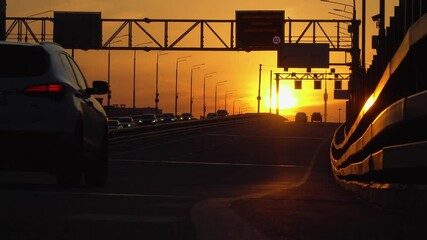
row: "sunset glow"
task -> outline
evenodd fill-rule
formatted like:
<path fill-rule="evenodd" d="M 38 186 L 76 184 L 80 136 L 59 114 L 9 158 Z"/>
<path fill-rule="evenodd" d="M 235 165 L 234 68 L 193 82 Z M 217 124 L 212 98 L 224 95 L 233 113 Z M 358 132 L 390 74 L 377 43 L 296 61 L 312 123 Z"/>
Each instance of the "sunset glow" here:
<path fill-rule="evenodd" d="M 136 108 L 154 107 L 156 95 L 156 77 L 158 77 L 159 107 L 163 112 L 173 112 L 176 93 L 178 97 L 178 113 L 188 112 L 190 108 L 190 90 L 192 88 L 193 114 L 199 117 L 203 112 L 203 101 L 205 97 L 208 112 L 214 110 L 214 97 L 216 82 L 227 80 L 225 84 L 218 89 L 218 100 L 223 107 L 225 92 L 235 90 L 227 99 L 230 110 L 233 101 L 238 98 L 245 98 L 246 111 L 253 112 L 257 110 L 257 102 L 259 66 L 263 64 L 260 111 L 265 112 L 276 108 L 275 85 L 272 91 L 272 98 L 270 104 L 270 88 L 269 84 L 270 70 L 276 73 L 283 73 L 285 69 L 277 68 L 277 51 L 176 51 L 166 50 L 165 55 L 157 59 L 157 51 L 129 51 L 123 50 L 111 51 L 111 57 L 107 50 L 90 50 L 86 51 L 75 49 L 74 58 L 82 69 L 89 84 L 95 80 L 107 80 L 107 76 L 111 76 L 110 84 L 112 92 L 111 104 L 132 107 L 133 83 L 135 82 Z M 141 1 L 129 0 L 124 4 L 117 1 L 85 0 L 54 1 L 50 0 L 14 0 L 7 3 L 7 17 L 25 17 L 36 14 L 37 17 L 52 17 L 54 11 L 102 12 L 102 19 L 112 18 L 119 19 L 199 19 L 232 20 L 238 10 L 283 10 L 287 19 L 334 19 L 328 12 L 337 6 L 324 3 L 318 0 L 260 1 L 237 0 L 233 1 L 161 1 L 153 0 Z M 323 91 L 314 91 L 310 82 L 301 90 L 293 90 L 293 83 L 280 83 L 279 102 L 280 114 L 292 114 L 296 111 L 318 111 L 323 103 Z M 227 27 L 222 23 L 211 23 L 210 27 L 217 32 L 207 31 L 204 40 L 205 46 L 218 47 L 231 44 L 230 34 Z M 153 39 L 148 38 L 139 28 L 134 27 L 135 33 L 132 37 L 134 45 L 154 47 Z M 190 26 L 170 22 L 169 31 L 169 44 L 176 40 Z M 164 41 L 162 34 L 164 27 L 159 22 L 142 25 L 160 42 Z M 178 45 L 199 44 L 200 30 L 198 25 L 195 31 L 186 35 Z M 338 108 L 345 109 L 345 100 L 334 100 L 331 87 L 328 103 L 335 108 L 329 110 L 329 115 L 338 115 Z M 103 24 L 103 41 L 107 40 L 120 24 Z M 114 47 L 127 47 L 127 33 L 124 29 L 116 38 Z M 374 22 L 368 22 L 367 36 L 375 35 L 378 31 Z M 378 4 L 369 3 L 367 15 L 372 17 L 378 10 Z M 350 61 L 347 54 L 345 61 L 331 51 L 330 62 Z M 375 53 L 373 49 L 367 48 L 367 57 L 368 65 Z M 177 68 L 176 60 L 187 55 L 192 55 Z M 206 94 L 204 97 L 204 75 L 212 72 L 216 72 L 206 80 Z M 292 28 L 302 31 L 308 26 L 294 24 Z M 192 66 L 203 65 L 190 76 Z M 340 72 L 350 72 L 347 66 L 342 66 Z M 387 3 L 388 10 L 393 9 L 393 3 Z M 30 25 L 37 32 L 38 25 L 34 23 Z M 336 33 L 336 29 L 329 29 L 323 31 Z M 158 76 L 156 76 L 156 60 L 158 60 Z M 175 80 L 178 88 L 175 94 Z M 300 72 L 307 69 L 295 69 Z M 329 69 L 317 69 L 324 72 Z M 367 46 L 371 45 L 368 38 Z M 193 81 L 190 89 L 191 76 Z M 103 96 L 104 106 L 106 100 Z"/>

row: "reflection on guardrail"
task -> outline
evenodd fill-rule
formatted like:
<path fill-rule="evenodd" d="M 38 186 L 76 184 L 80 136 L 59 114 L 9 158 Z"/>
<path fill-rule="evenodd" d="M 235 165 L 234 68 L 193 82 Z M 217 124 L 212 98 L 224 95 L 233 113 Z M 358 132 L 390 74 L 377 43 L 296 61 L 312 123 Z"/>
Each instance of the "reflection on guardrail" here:
<path fill-rule="evenodd" d="M 407 208 L 414 207 L 427 209 L 426 194 L 418 196 L 418 201 L 414 201 L 414 197 L 407 191 L 402 191 L 402 185 L 404 189 L 425 184 L 427 180 L 424 176 L 427 169 L 427 160 L 424 156 L 427 152 L 427 86 L 425 78 L 420 78 L 426 74 L 421 72 L 416 79 L 407 79 L 407 75 L 413 76 L 422 71 L 420 62 L 427 57 L 427 13 L 411 26 L 397 51 L 388 64 L 377 86 L 360 112 L 357 118 L 351 126 L 344 124 L 336 131 L 330 149 L 331 166 L 336 179 L 344 186 L 381 205 L 387 205 L 391 207 Z M 411 200 L 413 204 L 405 204 Z M 415 71 L 408 75 L 408 71 Z"/>

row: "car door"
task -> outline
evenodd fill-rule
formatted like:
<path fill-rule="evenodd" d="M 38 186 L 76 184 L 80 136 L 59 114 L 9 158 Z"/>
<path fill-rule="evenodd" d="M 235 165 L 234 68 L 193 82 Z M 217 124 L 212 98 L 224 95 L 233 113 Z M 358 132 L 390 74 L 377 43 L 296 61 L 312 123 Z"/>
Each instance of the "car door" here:
<path fill-rule="evenodd" d="M 86 81 L 83 74 L 80 70 L 78 66 L 72 58 L 67 54 L 66 56 L 69 63 L 74 73 L 79 87 L 77 95 L 80 100 L 80 105 L 82 113 L 82 120 L 85 146 L 91 146 L 91 150 L 93 147 L 98 148 L 102 138 L 104 137 L 105 131 L 106 119 L 103 111 L 101 106 L 94 97 L 87 93 L 86 89 L 88 88 Z"/>

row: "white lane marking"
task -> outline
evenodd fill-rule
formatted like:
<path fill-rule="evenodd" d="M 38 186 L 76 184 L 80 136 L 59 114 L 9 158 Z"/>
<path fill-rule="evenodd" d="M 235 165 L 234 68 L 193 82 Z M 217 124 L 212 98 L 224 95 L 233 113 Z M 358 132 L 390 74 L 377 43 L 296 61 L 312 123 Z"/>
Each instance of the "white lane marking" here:
<path fill-rule="evenodd" d="M 134 159 L 136 160 L 120 159 L 111 159 L 108 161 L 113 162 L 117 162 L 138 163 L 152 163 L 173 164 L 178 164 L 199 165 L 212 165 L 233 166 L 241 166 L 262 167 L 268 167 L 289 168 L 299 168 L 308 167 L 306 166 L 301 165 L 285 164 L 263 164 L 241 163 L 237 163 L 215 162 L 205 162 L 185 161 L 155 160 L 142 160 Z"/>

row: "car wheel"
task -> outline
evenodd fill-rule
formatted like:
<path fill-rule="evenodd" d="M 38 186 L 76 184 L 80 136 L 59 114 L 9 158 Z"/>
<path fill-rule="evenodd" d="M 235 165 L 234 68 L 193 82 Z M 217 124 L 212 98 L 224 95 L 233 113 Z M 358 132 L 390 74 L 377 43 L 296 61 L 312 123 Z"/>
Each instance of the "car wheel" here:
<path fill-rule="evenodd" d="M 95 157 L 91 159 L 87 159 L 87 165 L 84 173 L 85 181 L 86 185 L 93 187 L 105 187 L 108 176 L 108 139 L 107 134 L 104 135 L 100 148 L 97 151 Z"/>
<path fill-rule="evenodd" d="M 82 185 L 81 160 L 83 156 L 83 145 L 82 130 L 76 130 L 72 143 L 64 147 L 65 151 L 61 152 L 64 157 L 58 159 L 57 163 L 56 174 L 56 179 L 58 184 L 63 187 L 77 187 Z M 76 129 L 81 129 L 80 127 Z"/>

